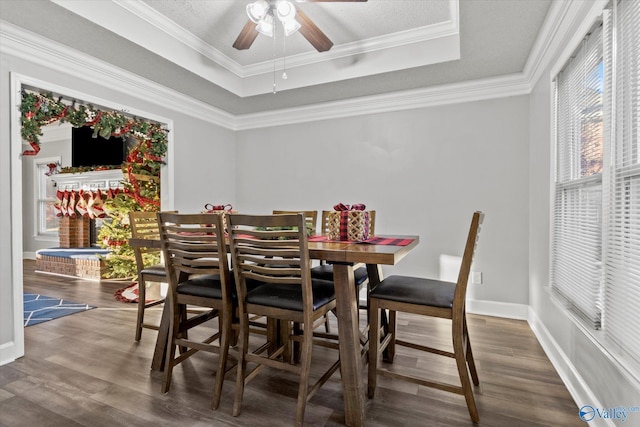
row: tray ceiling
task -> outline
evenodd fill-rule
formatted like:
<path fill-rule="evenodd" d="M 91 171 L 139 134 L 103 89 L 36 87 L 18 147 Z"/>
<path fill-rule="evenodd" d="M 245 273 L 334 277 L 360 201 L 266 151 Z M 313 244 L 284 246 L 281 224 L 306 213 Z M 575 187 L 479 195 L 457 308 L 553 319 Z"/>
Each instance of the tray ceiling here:
<path fill-rule="evenodd" d="M 251 0 L 100 0 L 85 1 L 65 0 L 23 0 L 19 2 L 3 2 L 2 19 L 13 23 L 116 65 L 234 114 L 242 114 L 460 82 L 522 72 L 550 4 L 550 0 L 372 0 L 366 2 L 295 3 L 335 43 L 331 51 L 319 53 L 298 33 L 273 40 L 260 34 L 250 49 L 241 51 L 232 48 L 233 42 L 247 20 L 245 8 Z M 285 62 L 288 79 L 281 79 Z M 277 93 L 271 94 L 275 80 Z"/>

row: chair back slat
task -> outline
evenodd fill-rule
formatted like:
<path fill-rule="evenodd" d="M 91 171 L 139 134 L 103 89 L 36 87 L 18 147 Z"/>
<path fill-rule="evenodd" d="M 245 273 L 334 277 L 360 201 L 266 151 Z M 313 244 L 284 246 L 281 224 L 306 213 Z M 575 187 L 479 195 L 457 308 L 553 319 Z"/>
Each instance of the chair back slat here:
<path fill-rule="evenodd" d="M 171 285 L 176 286 L 180 277 L 185 278 L 193 275 L 218 274 L 225 283 L 229 277 L 229 271 L 224 230 L 221 216 L 205 214 L 182 214 L 162 212 L 157 216 L 160 227 L 160 237 Z"/>
<path fill-rule="evenodd" d="M 140 239 L 157 240 L 159 239 L 159 230 L 157 221 L 156 212 L 131 211 L 129 214 L 129 219 L 131 234 L 132 238 Z M 162 249 L 149 247 L 140 247 L 134 249 L 134 251 L 136 258 L 141 257 L 139 260 L 139 268 L 144 268 L 144 265 L 148 264 L 157 263 L 158 259 L 153 258 L 153 262 L 145 262 L 145 258 L 149 256 L 153 257 L 153 254 L 159 254 Z M 151 254 L 143 258 L 141 254 Z"/>
<path fill-rule="evenodd" d="M 301 213 L 294 214 L 252 215 L 230 214 L 228 220 L 230 225 L 229 236 L 237 288 L 240 296 L 246 295 L 246 280 L 251 279 L 260 281 L 267 284 L 285 284 L 302 287 L 303 301 L 304 306 L 312 307 L 312 296 L 307 237 L 305 230 L 305 218 Z"/>

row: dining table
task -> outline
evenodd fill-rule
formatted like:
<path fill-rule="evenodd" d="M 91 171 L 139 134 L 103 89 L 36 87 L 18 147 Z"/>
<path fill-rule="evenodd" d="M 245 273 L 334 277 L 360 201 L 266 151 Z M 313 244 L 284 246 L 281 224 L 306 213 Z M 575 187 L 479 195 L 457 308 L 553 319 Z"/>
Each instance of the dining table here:
<path fill-rule="evenodd" d="M 395 265 L 419 244 L 419 236 L 411 235 L 377 235 L 373 238 L 363 242 L 339 241 L 331 240 L 325 235 L 309 236 L 308 245 L 310 259 L 321 260 L 333 265 L 337 320 L 345 418 L 345 425 L 355 427 L 364 425 L 366 410 L 365 379 L 363 375 L 361 333 L 359 327 L 358 295 L 354 291 L 355 287 L 353 270 L 355 264 L 366 264 L 369 280 L 369 288 L 374 288 L 383 278 L 382 265 Z M 169 315 L 165 305 L 159 329 L 151 369 L 162 371 L 169 326 Z M 130 239 L 130 246 L 160 247 L 160 240 Z"/>

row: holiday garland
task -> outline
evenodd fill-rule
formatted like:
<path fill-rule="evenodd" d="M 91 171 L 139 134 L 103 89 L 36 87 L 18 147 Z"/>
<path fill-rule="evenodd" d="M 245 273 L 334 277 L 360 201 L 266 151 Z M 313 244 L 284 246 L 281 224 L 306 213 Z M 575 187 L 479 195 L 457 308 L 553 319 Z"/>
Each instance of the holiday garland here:
<path fill-rule="evenodd" d="M 100 135 L 105 138 L 113 136 L 134 138 L 137 142 L 129 151 L 122 166 L 124 174 L 123 190 L 109 199 L 105 200 L 104 206 L 108 219 L 104 221 L 98 236 L 100 246 L 112 250 L 105 260 L 107 268 L 106 278 L 135 277 L 137 270 L 133 250 L 127 243 L 131 235 L 128 215 L 130 211 L 158 211 L 160 207 L 160 171 L 167 148 L 167 131 L 158 124 L 127 116 L 117 111 L 105 111 L 99 110 L 90 105 L 69 105 L 62 102 L 62 98 L 55 99 L 52 94 L 23 91 L 20 109 L 21 115 L 21 136 L 32 148 L 23 152 L 25 156 L 37 155 L 40 150 L 39 139 L 42 134 L 42 127 L 55 122 L 67 122 L 75 127 L 90 126 L 94 131 L 94 136 Z M 63 167 L 59 171 L 57 165 L 50 165 L 50 173 L 73 173 L 91 170 L 102 170 L 108 167 L 77 168 Z"/>

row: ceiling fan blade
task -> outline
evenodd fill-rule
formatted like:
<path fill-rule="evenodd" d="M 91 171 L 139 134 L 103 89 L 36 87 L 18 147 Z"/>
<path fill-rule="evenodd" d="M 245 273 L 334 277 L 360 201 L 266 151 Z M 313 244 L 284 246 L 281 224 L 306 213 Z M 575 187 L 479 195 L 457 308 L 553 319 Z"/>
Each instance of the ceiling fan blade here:
<path fill-rule="evenodd" d="M 297 12 L 296 17 L 301 26 L 299 31 L 314 47 L 317 51 L 321 52 L 328 51 L 333 46 L 333 42 L 315 25 L 311 19 L 298 8 L 296 7 Z"/>
<path fill-rule="evenodd" d="M 256 24 L 249 20 L 248 20 L 235 41 L 233 47 L 239 50 L 249 49 L 257 37 L 259 33 L 256 29 Z"/>

